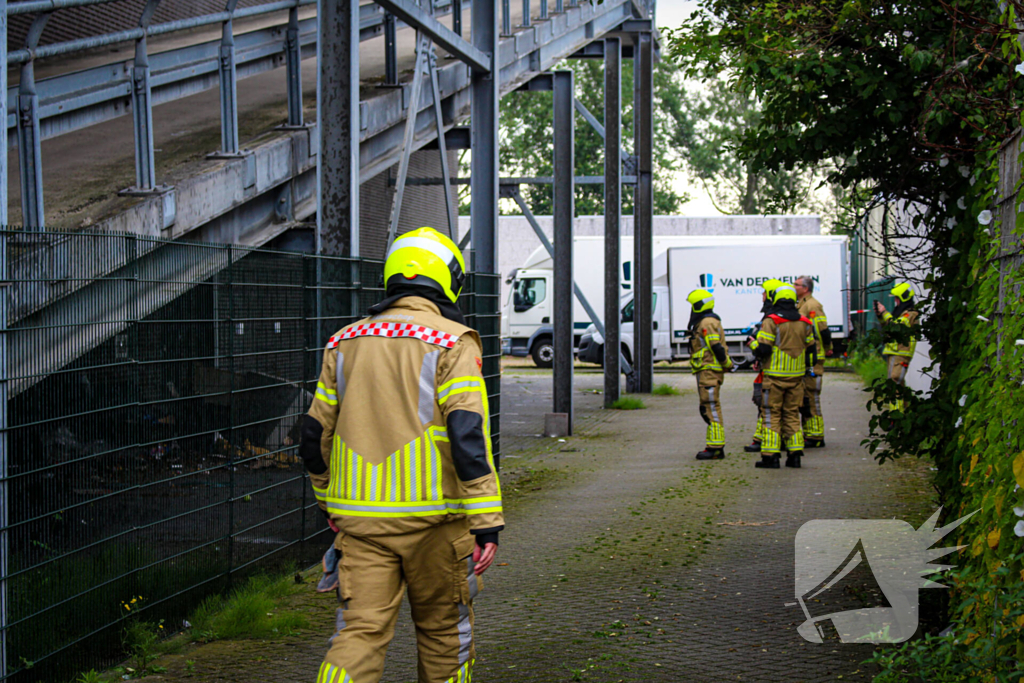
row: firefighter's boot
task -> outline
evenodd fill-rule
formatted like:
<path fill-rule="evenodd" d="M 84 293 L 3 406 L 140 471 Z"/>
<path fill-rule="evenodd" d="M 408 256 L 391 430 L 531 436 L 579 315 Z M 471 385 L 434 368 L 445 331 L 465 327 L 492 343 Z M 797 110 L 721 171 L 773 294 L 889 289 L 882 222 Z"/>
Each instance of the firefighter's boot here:
<path fill-rule="evenodd" d="M 724 459 L 725 456 L 723 448 L 714 448 L 708 447 L 696 454 L 696 460 L 717 460 Z"/>
<path fill-rule="evenodd" d="M 770 455 L 762 455 L 761 460 L 755 463 L 755 467 L 759 468 L 778 469 L 780 468 L 780 457 L 778 453 Z"/>
<path fill-rule="evenodd" d="M 787 455 L 786 463 L 786 467 L 793 468 L 801 468 L 801 457 L 804 453 L 801 451 L 790 451 Z"/>

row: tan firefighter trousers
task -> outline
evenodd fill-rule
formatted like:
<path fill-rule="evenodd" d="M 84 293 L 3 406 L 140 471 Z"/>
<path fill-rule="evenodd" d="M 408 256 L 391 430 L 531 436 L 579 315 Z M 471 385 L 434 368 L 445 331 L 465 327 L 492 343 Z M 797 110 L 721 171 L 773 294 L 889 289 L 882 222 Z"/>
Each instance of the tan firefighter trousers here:
<path fill-rule="evenodd" d="M 766 375 L 763 379 L 762 392 L 762 400 L 764 427 L 763 438 L 761 444 L 763 455 L 773 455 L 779 453 L 783 440 L 790 451 L 803 450 L 804 446 L 800 409 L 803 402 L 804 377 L 770 377 Z"/>
<path fill-rule="evenodd" d="M 341 552 L 338 593 L 341 605 L 337 612 L 336 628 L 316 683 L 377 683 L 381 678 L 386 650 L 393 636 L 399 608 L 406 587 L 417 634 L 419 683 L 469 683 L 474 657 L 472 600 L 482 585 L 480 578 L 474 575 L 472 555 L 475 543 L 467 521 L 463 518 L 411 533 L 390 536 L 358 537 L 340 534 L 336 543 Z"/>

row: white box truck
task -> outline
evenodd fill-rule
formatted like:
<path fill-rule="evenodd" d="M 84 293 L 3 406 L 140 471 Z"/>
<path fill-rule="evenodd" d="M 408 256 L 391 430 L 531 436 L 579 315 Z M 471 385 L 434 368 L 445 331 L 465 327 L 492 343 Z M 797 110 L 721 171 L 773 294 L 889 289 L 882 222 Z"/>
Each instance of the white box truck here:
<path fill-rule="evenodd" d="M 553 356 L 552 334 L 553 298 L 553 261 L 544 247 L 540 245 L 521 267 L 512 272 L 506 282 L 510 285 L 502 321 L 503 354 L 523 357 L 530 355 L 537 367 L 551 367 Z M 604 236 L 577 236 L 574 240 L 574 279 L 593 308 L 599 315 L 603 313 L 604 281 Z M 713 244 L 719 237 L 663 236 L 654 238 L 653 254 L 657 255 L 665 252 L 669 247 L 687 244 Z M 621 274 L 624 290 L 629 290 L 632 280 L 633 237 L 621 237 Z M 579 301 L 574 296 L 574 339 L 577 346 L 583 333 L 592 321 Z"/>
<path fill-rule="evenodd" d="M 686 298 L 691 290 L 704 287 L 715 295 L 715 311 L 722 319 L 728 350 L 738 364 L 748 364 L 752 358 L 744 342 L 752 327 L 761 320 L 761 284 L 770 277 L 791 283 L 800 275 L 809 275 L 815 280 L 814 295 L 823 305 L 833 338 L 842 339 L 849 335 L 848 304 L 848 239 L 844 236 L 797 236 L 791 237 L 726 237 L 716 239 L 727 243 L 689 245 L 669 248 L 654 259 L 653 268 L 654 301 L 653 316 L 654 361 L 688 360 L 687 325 L 691 312 Z M 620 330 L 622 349 L 628 360 L 633 359 L 632 291 L 623 295 L 620 307 L 622 323 Z M 603 358 L 603 339 L 591 325 L 580 339 L 579 357 L 582 361 L 600 363 Z"/>

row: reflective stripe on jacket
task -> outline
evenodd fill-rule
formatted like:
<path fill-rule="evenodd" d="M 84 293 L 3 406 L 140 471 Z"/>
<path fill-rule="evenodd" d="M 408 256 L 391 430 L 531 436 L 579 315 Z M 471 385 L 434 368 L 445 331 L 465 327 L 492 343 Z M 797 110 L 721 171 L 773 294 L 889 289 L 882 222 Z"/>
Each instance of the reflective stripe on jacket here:
<path fill-rule="evenodd" d="M 901 344 L 894 340 L 887 343 L 883 349 L 883 355 L 891 355 L 907 357 L 913 357 L 916 346 L 916 335 L 911 337 L 909 344 Z M 914 327 L 919 316 L 918 312 L 914 310 L 904 311 L 899 317 L 894 317 L 890 312 L 886 311 L 882 316 L 882 322 L 884 326 L 894 321 L 898 324 L 908 327 Z"/>
<path fill-rule="evenodd" d="M 771 356 L 768 362 L 762 362 L 762 371 L 765 376 L 774 377 L 793 377 L 804 376 L 807 370 L 805 353 L 807 348 L 815 345 L 815 337 L 810 322 L 805 319 L 790 321 L 776 322 L 775 316 L 767 316 L 750 349 L 756 350 L 761 346 L 771 346 Z"/>
<path fill-rule="evenodd" d="M 713 317 L 709 316 L 701 319 L 690 339 L 691 352 L 690 361 L 691 372 L 695 373 L 705 370 L 711 370 L 722 372 L 723 368 L 711 349 L 716 344 L 722 344 L 724 349 L 723 338 L 724 334 L 721 321 Z"/>
<path fill-rule="evenodd" d="M 361 536 L 404 533 L 440 523 L 454 515 L 468 515 L 472 529 L 485 530 L 503 526 L 500 487 L 491 451 L 488 397 L 481 371 L 481 345 L 476 331 L 443 318 L 435 305 L 420 297 L 403 297 L 385 312 L 341 329 L 327 344 L 320 378 L 309 414 L 322 425 L 321 454 L 328 470 L 321 474 L 310 474 L 316 498 L 343 532 Z M 483 425 L 474 433 L 464 425 Z"/>

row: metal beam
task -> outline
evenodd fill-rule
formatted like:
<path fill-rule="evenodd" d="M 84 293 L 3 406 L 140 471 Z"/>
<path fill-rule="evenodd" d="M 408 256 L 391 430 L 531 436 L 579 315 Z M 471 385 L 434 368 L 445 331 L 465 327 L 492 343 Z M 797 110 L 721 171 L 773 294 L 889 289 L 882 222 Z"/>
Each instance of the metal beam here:
<path fill-rule="evenodd" d="M 317 252 L 321 254 L 359 256 L 359 183 L 360 111 L 359 88 L 359 7 L 357 1 L 319 0 L 318 78 L 317 87 L 319 145 L 318 181 Z"/>
<path fill-rule="evenodd" d="M 435 44 L 444 49 L 461 61 L 467 64 L 477 72 L 488 73 L 491 69 L 491 61 L 486 53 L 463 39 L 456 33 L 439 22 L 432 16 L 410 0 L 376 0 L 378 4 L 429 37 Z M 478 9 L 474 5 L 474 12 Z"/>
<path fill-rule="evenodd" d="M 457 126 L 448 129 L 445 133 L 444 137 L 445 145 L 448 150 L 459 150 L 471 148 L 471 128 L 464 126 Z M 440 148 L 436 138 L 423 147 L 430 150 Z M 469 178 L 462 179 L 452 178 L 451 181 L 455 183 L 461 180 L 468 184 Z"/>
<path fill-rule="evenodd" d="M 387 250 L 397 237 L 397 233 L 412 154 L 414 150 L 414 141 L 418 111 L 418 105 L 420 101 L 425 65 L 427 61 L 430 45 L 429 38 L 424 34 L 417 32 L 414 64 L 411 89 L 404 134 L 403 154 L 399 164 L 396 192 L 393 197 L 390 215 L 390 223 L 387 238 Z"/>
<path fill-rule="evenodd" d="M 621 354 L 619 308 L 621 288 L 621 244 L 620 240 L 621 222 L 621 186 L 620 182 L 621 160 L 621 40 L 616 37 L 604 40 L 605 94 L 605 121 L 607 125 L 603 132 L 605 144 L 604 181 L 605 195 L 604 304 L 605 331 L 601 334 L 604 339 L 604 406 L 609 409 L 620 397 L 619 359 Z"/>
<path fill-rule="evenodd" d="M 573 71 L 554 71 L 553 76 L 554 153 L 553 158 L 554 183 L 553 190 L 554 248 L 554 280 L 553 343 L 554 347 L 553 378 L 554 412 L 567 414 L 568 434 L 573 432 L 573 368 L 574 362 L 573 277 L 573 226 L 575 211 L 574 180 L 574 152 Z"/>
<path fill-rule="evenodd" d="M 457 209 L 452 194 L 449 172 L 447 150 L 445 138 L 440 88 L 438 81 L 436 68 L 437 58 L 432 47 L 428 56 L 428 68 L 434 105 L 437 134 L 436 140 L 439 149 L 444 197 L 448 219 L 448 236 L 454 236 L 457 232 Z"/>
<path fill-rule="evenodd" d="M 637 41 L 637 57 L 634 61 L 635 99 L 634 104 L 635 146 L 638 162 L 634 209 L 634 384 L 637 393 L 651 393 L 653 386 L 653 285 L 652 279 L 653 219 L 653 40 L 651 32 L 641 32 Z"/>
<path fill-rule="evenodd" d="M 579 99 L 574 99 L 574 105 L 578 113 L 580 113 L 591 127 L 598 133 L 602 140 L 606 139 L 605 128 Z M 625 148 L 620 146 L 619 154 L 621 164 L 621 158 L 626 158 L 630 156 L 629 152 Z M 621 40 L 620 42 L 620 50 L 617 56 L 621 65 Z M 621 141 L 621 133 L 619 137 Z M 619 98 L 621 102 L 621 95 Z"/>
<path fill-rule="evenodd" d="M 500 87 L 497 64 L 499 35 L 497 3 L 477 2 L 472 9 L 471 37 L 476 48 L 491 55 L 490 73 L 474 72 L 471 79 L 471 144 L 474 151 L 471 162 L 471 232 L 473 271 L 497 274 L 498 258 L 497 226 L 498 222 L 499 168 L 498 151 L 499 147 L 498 122 Z"/>

